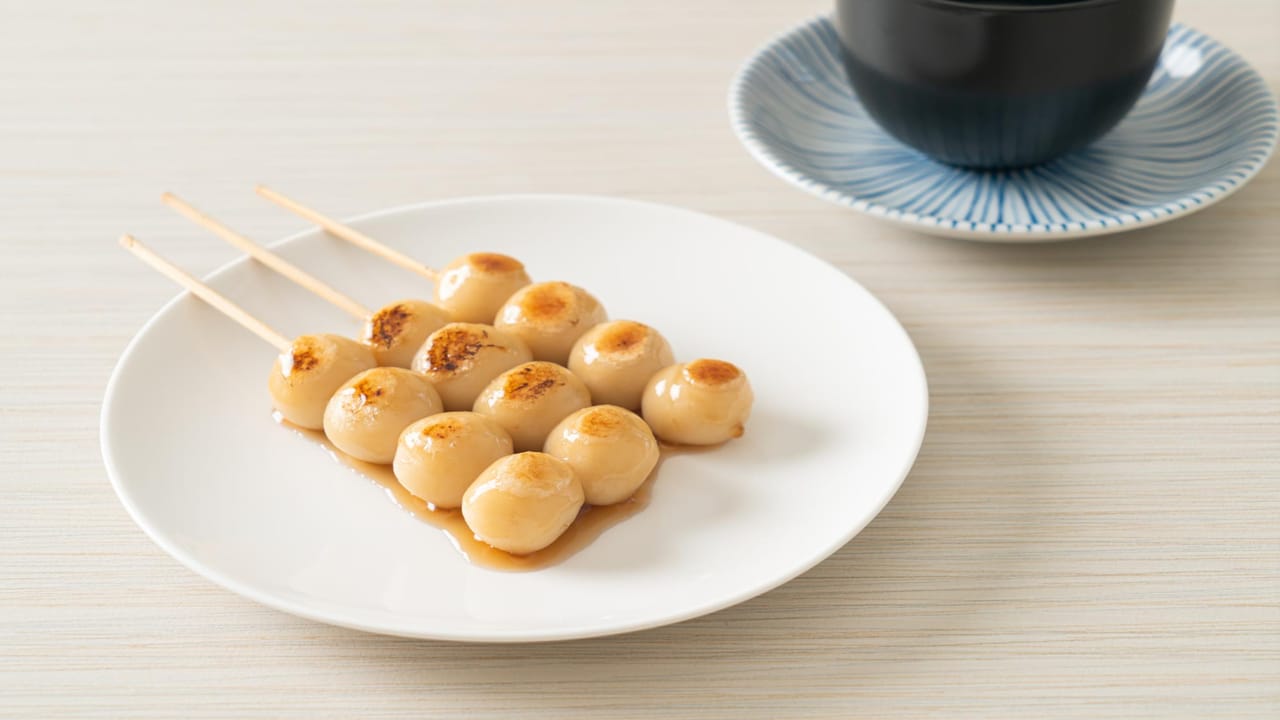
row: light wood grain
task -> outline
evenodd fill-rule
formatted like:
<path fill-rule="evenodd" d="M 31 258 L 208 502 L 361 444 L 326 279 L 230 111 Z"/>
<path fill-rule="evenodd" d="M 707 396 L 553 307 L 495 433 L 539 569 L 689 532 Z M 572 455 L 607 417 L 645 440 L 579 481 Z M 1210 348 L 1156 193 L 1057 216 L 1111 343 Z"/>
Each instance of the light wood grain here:
<path fill-rule="evenodd" d="M 755 165 L 732 138 L 725 115 L 726 84 L 743 58 L 770 35 L 826 7 L 819 0 L 374 1 L 172 3 L 71 1 L 11 7 L 0 25 L 0 319 L 0 478 L 0 715 L 16 718 L 75 717 L 618 717 L 1277 718 L 1280 706 L 1280 162 L 1228 201 L 1182 221 L 1126 235 L 1051 246 L 989 246 L 913 236 L 796 192 Z M 111 366 L 131 335 L 175 289 L 114 245 L 120 232 L 133 232 L 183 266 L 205 273 L 235 253 L 159 205 L 156 194 L 171 188 L 256 238 L 271 239 L 306 225 L 252 194 L 257 182 L 277 186 L 339 216 L 430 198 L 521 191 L 606 193 L 679 204 L 770 231 L 837 264 L 886 301 L 917 341 L 931 379 L 932 411 L 924 451 L 902 491 L 865 532 L 817 569 L 766 596 L 703 619 L 630 636 L 532 647 L 468 646 L 383 638 L 323 626 L 255 606 L 196 577 L 159 551 L 130 521 L 109 488 L 97 448 L 98 408 Z M 1241 51 L 1274 86 L 1280 81 L 1280 4 L 1270 0 L 1182 0 L 1177 15 Z"/>

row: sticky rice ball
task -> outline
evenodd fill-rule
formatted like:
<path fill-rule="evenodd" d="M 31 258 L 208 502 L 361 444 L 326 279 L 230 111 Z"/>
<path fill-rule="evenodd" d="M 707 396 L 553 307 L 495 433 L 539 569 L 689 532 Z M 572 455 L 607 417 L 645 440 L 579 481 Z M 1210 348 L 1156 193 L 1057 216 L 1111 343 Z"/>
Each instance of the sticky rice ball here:
<path fill-rule="evenodd" d="M 365 323 L 361 338 L 373 351 L 379 365 L 408 368 L 418 350 L 430 335 L 451 320 L 449 314 L 439 306 L 422 300 L 402 300 L 383 307 L 373 314 Z"/>
<path fill-rule="evenodd" d="M 465 493 L 462 503 L 462 514 L 468 526 L 479 540 L 504 551 L 520 555 L 535 552 L 552 544 L 575 520 L 584 502 L 583 488 L 567 463 L 540 452 L 526 452 L 502 458 L 485 469 Z"/>
<path fill-rule="evenodd" d="M 496 314 L 494 325 L 519 337 L 530 347 L 534 358 L 563 365 L 567 363 L 574 344 L 588 329 L 608 319 L 605 310 L 596 298 L 581 288 L 565 282 L 545 282 L 527 286 L 513 294 Z"/>
<path fill-rule="evenodd" d="M 753 392 L 745 374 L 736 366 L 726 361 L 711 359 L 700 359 L 684 364 L 671 365 L 655 374 L 646 387 L 642 401 L 642 415 L 659 439 L 671 443 L 689 445 L 715 445 L 741 436 L 749 416 L 753 400 Z"/>
<path fill-rule="evenodd" d="M 511 334 L 488 325 L 473 323 L 450 323 L 433 332 L 422 345 L 412 362 L 412 368 L 424 375 L 440 394 L 446 410 L 470 410 L 481 390 L 498 375 L 515 366 L 532 360 L 532 354 L 523 341 Z"/>
<path fill-rule="evenodd" d="M 567 369 L 549 362 L 535 361 L 520 365 L 497 376 L 478 396 L 473 408 L 475 412 L 492 418 L 510 434 L 517 451 L 541 450 L 549 431 L 566 416 L 591 404 L 590 394 L 585 385 Z"/>
<path fill-rule="evenodd" d="M 513 293 L 532 282 L 521 262 L 509 256 L 496 253 L 483 252 L 468 254 L 454 260 L 443 269 L 435 289 L 435 301 L 450 313 L 454 319 L 460 322 L 485 323 L 492 322 L 498 310 Z"/>
<path fill-rule="evenodd" d="M 331 334 L 302 335 L 295 339 L 288 350 L 279 354 L 274 363 L 267 382 L 273 406 L 285 420 L 299 427 L 313 430 L 322 428 L 325 409 L 334 392 L 353 376 L 378 365 L 370 347 L 349 338 Z"/>
<path fill-rule="evenodd" d="M 674 363 L 673 352 L 668 342 L 652 327 L 628 319 L 602 323 L 589 330 L 577 340 L 570 354 L 568 366 L 587 386 L 595 403 L 619 406 L 634 411 L 639 411 L 644 389 L 649 379 L 659 370 Z"/>
<path fill-rule="evenodd" d="M 326 406 L 323 423 L 325 434 L 337 449 L 357 459 L 372 463 L 389 464 L 393 461 L 400 436 L 404 429 L 414 421 L 440 412 L 442 407 L 439 395 L 422 375 L 403 368 L 377 367 L 360 373 L 341 386 L 334 394 Z"/>
<path fill-rule="evenodd" d="M 512 441 L 508 433 L 489 418 L 470 412 L 446 412 L 427 417 L 412 423 L 401 433 L 393 462 L 393 471 L 398 481 L 411 493 L 439 509 L 459 508 L 466 490 L 486 467 L 513 452 Z"/>
<path fill-rule="evenodd" d="M 545 452 L 569 464 L 583 486 L 586 502 L 592 505 L 607 505 L 625 501 L 633 495 L 653 470 L 659 459 L 658 443 L 648 425 L 633 412 L 613 405 L 597 405 L 573 413 L 560 422 L 550 433 L 545 444 Z"/>

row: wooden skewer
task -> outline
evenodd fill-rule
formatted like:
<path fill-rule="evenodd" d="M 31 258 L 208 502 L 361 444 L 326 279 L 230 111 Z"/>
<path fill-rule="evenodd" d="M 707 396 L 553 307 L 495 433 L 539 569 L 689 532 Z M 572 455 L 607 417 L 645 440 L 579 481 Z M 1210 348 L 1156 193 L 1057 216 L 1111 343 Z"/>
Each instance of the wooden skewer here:
<path fill-rule="evenodd" d="M 293 200 L 265 186 L 257 185 L 254 191 L 264 198 L 290 211 L 319 226 L 331 234 L 410 271 L 418 274 L 434 282 L 438 281 L 440 273 L 436 270 L 393 248 L 389 247 L 351 227 L 341 223 Z"/>
<path fill-rule="evenodd" d="M 331 287 L 290 262 L 200 211 L 171 193 L 162 194 L 162 202 L 198 224 L 204 227 L 260 262 L 304 288 L 361 320 L 365 320 L 372 315 L 371 311 L 355 300 Z"/>
<path fill-rule="evenodd" d="M 290 349 L 291 341 L 250 314 L 244 309 L 185 271 L 164 259 L 130 235 L 126 234 L 120 237 L 120 245 L 153 268 L 171 279 L 219 311 L 283 352 Z"/>

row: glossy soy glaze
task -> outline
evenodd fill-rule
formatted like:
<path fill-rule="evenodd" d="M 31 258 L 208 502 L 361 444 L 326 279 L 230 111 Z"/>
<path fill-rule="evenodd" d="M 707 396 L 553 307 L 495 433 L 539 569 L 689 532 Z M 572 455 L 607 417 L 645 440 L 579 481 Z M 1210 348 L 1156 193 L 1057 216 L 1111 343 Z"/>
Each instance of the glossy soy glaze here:
<path fill-rule="evenodd" d="M 425 501 L 406 490 L 397 480 L 389 466 L 365 462 L 351 457 L 334 447 L 321 432 L 297 427 L 276 416 L 279 423 L 324 450 L 336 462 L 382 488 L 393 503 L 423 522 L 443 531 L 457 550 L 471 564 L 495 570 L 513 572 L 535 571 L 559 564 L 588 546 L 610 528 L 643 510 L 650 502 L 656 472 L 625 502 L 602 507 L 584 506 L 568 529 L 550 545 L 536 552 L 524 555 L 514 555 L 495 548 L 477 539 L 458 509 L 434 509 Z"/>

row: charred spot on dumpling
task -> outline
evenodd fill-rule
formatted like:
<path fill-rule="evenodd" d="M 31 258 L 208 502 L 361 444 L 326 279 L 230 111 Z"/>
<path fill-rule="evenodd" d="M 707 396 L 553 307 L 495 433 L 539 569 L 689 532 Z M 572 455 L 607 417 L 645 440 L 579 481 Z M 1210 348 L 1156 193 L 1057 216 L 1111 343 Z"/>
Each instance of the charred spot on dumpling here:
<path fill-rule="evenodd" d="M 393 398 L 400 380 L 396 372 L 400 368 L 374 368 L 357 376 L 345 387 L 343 403 L 352 412 L 374 412 L 387 405 Z"/>
<path fill-rule="evenodd" d="M 567 371 L 551 363 L 539 362 L 532 362 L 516 368 L 509 372 L 503 388 L 504 396 L 513 400 L 530 401 L 535 400 L 544 395 L 556 386 L 566 384 L 563 376 Z"/>
<path fill-rule="evenodd" d="M 445 327 L 438 331 L 432 339 L 427 351 L 427 372 L 452 372 L 470 363 L 482 348 L 495 346 L 486 342 L 489 338 L 489 331 L 471 326 L 458 324 Z"/>
<path fill-rule="evenodd" d="M 574 287 L 565 282 L 549 282 L 530 287 L 519 299 L 519 308 L 529 321 L 535 323 L 553 323 L 566 319 L 569 310 L 576 301 Z"/>
<path fill-rule="evenodd" d="M 323 349 L 315 337 L 303 336 L 294 341 L 287 355 L 287 361 L 281 363 L 284 374 L 304 373 L 313 370 L 319 365 L 324 354 Z"/>
<path fill-rule="evenodd" d="M 396 304 L 381 309 L 370 318 L 368 338 L 370 344 L 385 349 L 392 347 L 405 328 L 408 322 L 413 316 L 412 310 L 404 304 Z"/>
<path fill-rule="evenodd" d="M 366 399 L 366 403 L 370 400 L 382 397 L 385 392 L 385 387 L 379 383 L 375 383 L 368 378 L 365 378 L 355 384 L 352 388 L 355 394 L 359 395 Z"/>
<path fill-rule="evenodd" d="M 646 342 L 650 338 L 652 330 L 648 326 L 632 321 L 618 321 L 608 325 L 596 340 L 596 350 L 602 354 L 618 357 L 625 357 L 635 355 L 642 351 Z"/>
<path fill-rule="evenodd" d="M 499 253 L 481 252 L 467 255 L 467 263 L 474 269 L 484 273 L 493 274 L 512 273 L 524 270 L 524 266 L 518 259 Z"/>
<path fill-rule="evenodd" d="M 742 371 L 735 365 L 726 361 L 713 359 L 697 359 L 685 365 L 685 372 L 690 381 L 696 384 L 711 387 L 720 386 L 735 381 L 742 376 Z"/>
<path fill-rule="evenodd" d="M 424 424 L 420 431 L 422 436 L 444 441 L 459 434 L 464 428 L 463 423 L 454 417 L 446 417 Z"/>
<path fill-rule="evenodd" d="M 598 406 L 587 409 L 578 419 L 577 430 L 581 433 L 595 437 L 609 437 L 617 432 L 623 425 L 626 411 L 613 406 Z"/>

